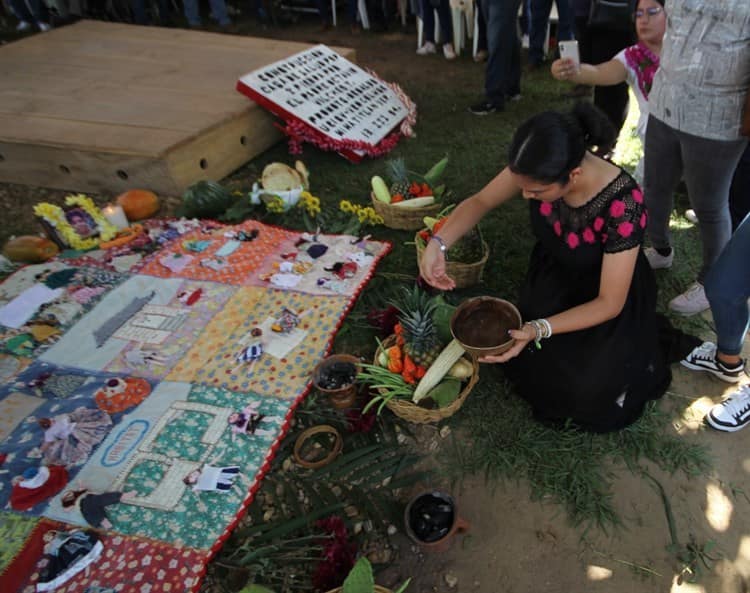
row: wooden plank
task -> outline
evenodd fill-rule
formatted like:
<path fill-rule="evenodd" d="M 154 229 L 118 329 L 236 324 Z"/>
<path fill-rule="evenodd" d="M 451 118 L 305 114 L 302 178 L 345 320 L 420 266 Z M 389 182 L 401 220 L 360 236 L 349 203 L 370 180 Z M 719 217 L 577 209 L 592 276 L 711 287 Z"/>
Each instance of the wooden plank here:
<path fill-rule="evenodd" d="M 310 45 L 238 36 L 82 20 L 76 24 L 0 46 L 0 180 L 74 190 L 119 192 L 131 187 L 145 187 L 163 194 L 178 194 L 199 179 L 220 179 L 282 138 L 269 114 L 235 90 L 236 81 L 248 72 L 307 49 Z M 348 59 L 355 60 L 353 49 L 337 48 Z"/>
<path fill-rule="evenodd" d="M 240 167 L 249 160 L 274 145 L 282 136 L 280 130 L 274 126 L 271 118 L 257 119 L 244 114 L 197 136 L 193 140 L 186 142 L 170 151 L 166 158 L 171 177 L 181 192 L 191 184 L 201 179 L 220 180 Z"/>
<path fill-rule="evenodd" d="M 135 187 L 151 188 L 165 195 L 177 195 L 180 191 L 171 178 L 165 160 L 139 156 L 65 149 L 35 145 L 11 144 L 0 141 L 0 181 L 84 192 L 110 193 L 114 195 Z"/>

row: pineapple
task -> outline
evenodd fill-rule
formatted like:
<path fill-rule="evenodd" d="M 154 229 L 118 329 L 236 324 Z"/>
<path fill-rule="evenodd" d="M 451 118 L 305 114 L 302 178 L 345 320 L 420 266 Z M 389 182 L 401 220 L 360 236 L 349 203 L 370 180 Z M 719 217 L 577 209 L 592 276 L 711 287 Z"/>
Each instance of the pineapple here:
<path fill-rule="evenodd" d="M 402 336 L 404 340 L 404 352 L 418 365 L 428 368 L 441 352 L 442 346 L 438 334 L 438 329 L 433 320 L 433 314 L 440 302 L 436 297 L 432 297 L 415 285 L 411 290 L 405 288 L 403 297 L 393 304 L 399 311 L 399 319 L 402 329 Z"/>
<path fill-rule="evenodd" d="M 399 194 L 406 200 L 410 197 L 409 191 L 410 183 L 408 178 L 408 174 L 404 159 L 400 158 L 397 158 L 392 160 L 387 161 L 388 173 L 391 180 L 390 192 L 391 196 Z"/>

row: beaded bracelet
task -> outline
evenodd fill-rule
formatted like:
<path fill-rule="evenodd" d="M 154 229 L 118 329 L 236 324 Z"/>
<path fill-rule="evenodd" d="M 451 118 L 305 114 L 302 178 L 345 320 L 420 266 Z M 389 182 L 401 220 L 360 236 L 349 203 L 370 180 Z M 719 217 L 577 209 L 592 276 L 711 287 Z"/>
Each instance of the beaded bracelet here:
<path fill-rule="evenodd" d="M 537 319 L 527 322 L 526 324 L 531 326 L 535 333 L 535 336 L 533 340 L 536 348 L 541 350 L 541 340 L 552 336 L 552 331 L 551 324 L 545 319 Z"/>

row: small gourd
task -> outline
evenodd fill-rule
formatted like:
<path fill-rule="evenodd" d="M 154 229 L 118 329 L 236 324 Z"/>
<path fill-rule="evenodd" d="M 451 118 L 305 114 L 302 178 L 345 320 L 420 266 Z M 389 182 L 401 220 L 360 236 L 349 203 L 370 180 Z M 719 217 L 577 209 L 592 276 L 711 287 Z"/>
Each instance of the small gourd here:
<path fill-rule="evenodd" d="M 121 206 L 128 220 L 132 222 L 149 218 L 158 212 L 160 205 L 158 197 L 151 191 L 139 189 L 133 189 L 120 194 L 116 199 L 117 204 Z"/>
<path fill-rule="evenodd" d="M 12 261 L 26 263 L 42 263 L 56 256 L 59 252 L 58 246 L 53 242 L 46 238 L 34 235 L 26 235 L 10 239 L 5 245 L 3 249 L 3 255 Z"/>

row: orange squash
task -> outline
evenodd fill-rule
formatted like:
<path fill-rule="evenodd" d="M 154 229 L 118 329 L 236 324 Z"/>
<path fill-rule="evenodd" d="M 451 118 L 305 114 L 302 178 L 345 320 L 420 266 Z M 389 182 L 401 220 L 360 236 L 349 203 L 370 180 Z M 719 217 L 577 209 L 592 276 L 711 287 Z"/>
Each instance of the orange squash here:
<path fill-rule="evenodd" d="M 5 245 L 3 249 L 3 254 L 10 260 L 15 262 L 32 263 L 42 263 L 56 256 L 59 252 L 58 246 L 53 242 L 46 238 L 33 235 L 26 235 L 10 239 Z"/>
<path fill-rule="evenodd" d="M 125 192 L 116 198 L 117 204 L 121 206 L 125 214 L 129 221 L 136 221 L 152 217 L 158 211 L 160 206 L 158 197 L 154 193 L 147 190 L 134 189 Z"/>

